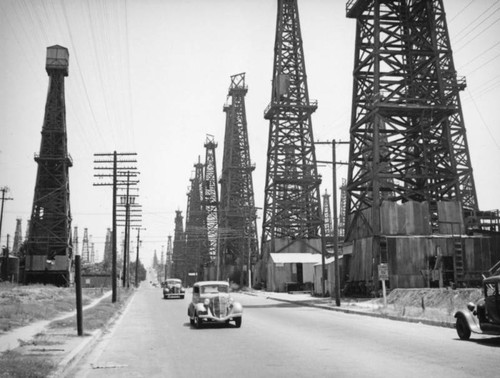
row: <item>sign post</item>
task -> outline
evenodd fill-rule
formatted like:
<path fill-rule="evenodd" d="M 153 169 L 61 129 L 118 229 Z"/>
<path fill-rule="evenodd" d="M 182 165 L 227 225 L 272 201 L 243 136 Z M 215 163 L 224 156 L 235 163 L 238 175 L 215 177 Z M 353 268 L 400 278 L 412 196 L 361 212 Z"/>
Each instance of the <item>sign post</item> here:
<path fill-rule="evenodd" d="M 388 269 L 388 265 L 386 263 L 382 263 L 378 265 L 378 273 L 379 279 L 382 283 L 383 297 L 384 304 L 384 308 L 388 307 L 387 306 L 386 290 L 385 281 L 389 279 Z"/>

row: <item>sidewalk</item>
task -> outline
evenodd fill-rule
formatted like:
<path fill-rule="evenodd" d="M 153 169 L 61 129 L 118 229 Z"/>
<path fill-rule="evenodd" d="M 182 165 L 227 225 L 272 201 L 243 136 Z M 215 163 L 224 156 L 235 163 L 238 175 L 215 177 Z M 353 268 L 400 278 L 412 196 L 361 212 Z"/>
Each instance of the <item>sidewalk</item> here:
<path fill-rule="evenodd" d="M 403 321 L 413 323 L 420 323 L 435 326 L 450 328 L 455 328 L 455 323 L 432 318 L 432 313 L 428 318 L 424 317 L 415 317 L 400 315 L 394 305 L 389 305 L 385 309 L 382 304 L 372 300 L 346 298 L 342 298 L 340 307 L 336 306 L 335 299 L 329 297 L 325 298 L 319 297 L 315 297 L 310 294 L 299 293 L 301 294 L 279 293 L 253 290 L 251 291 L 242 291 L 242 293 L 249 295 L 256 295 L 279 301 L 290 303 L 294 303 L 301 306 L 317 307 L 325 310 L 341 312 L 352 314 L 390 319 L 390 320 Z"/>
<path fill-rule="evenodd" d="M 16 328 L 3 335 L 0 335 L 0 353 L 5 352 L 3 351 L 14 349 L 20 346 L 22 342 L 30 340 L 46 329 L 51 322 L 65 319 L 76 315 L 76 310 L 74 311 L 62 314 L 54 319 L 39 321 L 23 327 Z M 110 296 L 112 291 L 108 291 L 102 296 L 96 299 L 89 304 L 83 307 L 83 311 L 98 304 L 102 300 Z"/>

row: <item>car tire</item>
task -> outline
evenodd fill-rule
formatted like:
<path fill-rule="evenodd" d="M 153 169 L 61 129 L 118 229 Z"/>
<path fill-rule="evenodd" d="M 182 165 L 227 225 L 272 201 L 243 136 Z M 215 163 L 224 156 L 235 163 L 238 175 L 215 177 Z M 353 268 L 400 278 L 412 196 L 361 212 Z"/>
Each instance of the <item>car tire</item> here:
<path fill-rule="evenodd" d="M 240 328 L 242 323 L 242 319 L 243 318 L 239 317 L 234 319 L 236 328 Z"/>
<path fill-rule="evenodd" d="M 457 333 L 460 339 L 463 340 L 469 340 L 469 339 L 471 335 L 471 331 L 467 322 L 463 316 L 459 316 L 457 319 L 456 323 L 456 327 Z"/>
<path fill-rule="evenodd" d="M 202 326 L 202 322 L 198 315 L 196 314 L 195 313 L 194 320 L 194 324 L 195 328 L 200 329 Z"/>
<path fill-rule="evenodd" d="M 195 323 L 193 318 L 188 319 L 190 320 L 190 324 L 193 326 Z"/>

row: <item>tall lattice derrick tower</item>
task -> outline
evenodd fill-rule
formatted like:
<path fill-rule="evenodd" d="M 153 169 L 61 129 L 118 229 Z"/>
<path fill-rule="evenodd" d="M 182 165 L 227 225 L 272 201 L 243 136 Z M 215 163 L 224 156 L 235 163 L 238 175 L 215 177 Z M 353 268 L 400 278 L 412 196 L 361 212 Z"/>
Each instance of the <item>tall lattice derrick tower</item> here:
<path fill-rule="evenodd" d="M 90 248 L 89 241 L 88 228 L 84 228 L 84 233 L 82 243 L 82 262 L 90 262 Z"/>
<path fill-rule="evenodd" d="M 173 254 L 172 258 L 173 262 L 173 277 L 179 278 L 186 282 L 187 273 L 186 264 L 186 255 L 185 236 L 183 224 L 183 220 L 182 211 L 176 209 L 176 214 L 175 221 L 173 247 Z"/>
<path fill-rule="evenodd" d="M 251 163 L 249 145 L 245 101 L 245 96 L 248 90 L 245 80 L 245 73 L 232 75 L 226 103 L 223 108 L 226 115 L 226 121 L 222 173 L 220 182 L 221 186 L 220 220 L 219 225 L 222 238 L 222 260 L 220 266 L 222 273 L 222 278 L 229 278 L 242 285 L 249 285 L 248 278 L 248 272 L 255 263 L 258 257 L 258 242 L 256 222 L 256 212 L 254 196 L 252 173 L 256 167 Z"/>
<path fill-rule="evenodd" d="M 303 47 L 297 2 L 296 0 L 279 0 L 278 5 L 271 101 L 263 116 L 270 121 L 267 160 L 262 242 L 262 253 L 264 258 L 271 252 L 321 252 L 323 248 L 321 234 L 324 224 L 322 218 L 319 188 L 321 181 L 317 168 L 312 126 L 311 115 L 317 108 L 317 102 L 309 99 Z"/>
<path fill-rule="evenodd" d="M 79 244 L 78 231 L 78 227 L 76 226 L 74 227 L 72 243 L 73 245 L 73 251 L 74 255 L 77 255 L 79 252 Z"/>
<path fill-rule="evenodd" d="M 427 235 L 431 233 L 458 235 L 466 233 L 464 225 L 477 227 L 474 215 L 479 212 L 459 94 L 465 87 L 465 79 L 457 78 L 442 0 L 352 0 L 347 3 L 347 17 L 356 19 L 356 34 L 352 109 L 350 133 L 349 169 L 346 190 L 346 241 L 354 241 L 351 278 L 378 283 L 377 264 L 387 262 L 392 255 L 394 272 L 404 251 L 393 247 L 394 253 L 388 255 L 387 235 Z M 449 248 L 457 252 L 449 258 L 454 259 L 455 283 L 463 278 L 463 252 L 458 239 L 458 246 Z M 391 279 L 393 284 L 410 285 L 420 280 L 416 266 L 407 266 L 406 271 L 415 271 L 413 279 Z M 412 259 L 424 261 L 428 256 L 418 256 L 424 248 L 411 249 Z M 432 256 L 441 253 L 442 249 L 436 247 L 427 253 Z M 366 249 L 355 241 L 369 238 Z M 357 251 L 363 254 L 365 262 L 361 262 L 356 256 Z M 374 261 L 370 268 L 365 261 Z"/>
<path fill-rule="evenodd" d="M 340 209 L 338 219 L 338 235 L 339 241 L 343 241 L 344 240 L 345 232 L 345 224 L 346 202 L 346 185 L 347 181 L 344 177 L 342 180 L 342 184 L 340 188 L 341 190 Z"/>
<path fill-rule="evenodd" d="M 203 201 L 202 205 L 204 209 L 206 216 L 207 236 L 208 240 L 209 266 L 210 271 L 206 273 L 207 278 L 215 279 L 215 264 L 217 255 L 218 227 L 218 218 L 219 196 L 217 178 L 216 153 L 217 144 L 215 141 L 213 136 L 208 135 L 204 146 L 206 150 L 205 159 L 203 189 Z"/>
<path fill-rule="evenodd" d="M 103 270 L 107 272 L 111 270 L 112 266 L 112 232 L 111 228 L 107 228 L 107 230 L 105 240 L 103 258 Z"/>
<path fill-rule="evenodd" d="M 14 237 L 12 252 L 13 255 L 16 256 L 19 254 L 19 250 L 21 246 L 22 242 L 22 219 L 17 217 L 16 222 L 16 227 Z"/>
<path fill-rule="evenodd" d="M 191 187 L 188 196 L 188 214 L 186 220 L 186 247 L 187 267 L 190 274 L 196 273 L 198 279 L 202 279 L 204 268 L 209 262 L 208 237 L 207 233 L 206 214 L 203 204 L 203 187 L 204 179 L 203 177 L 204 165 L 199 161 L 195 165 L 195 175 L 191 182 Z"/>
<path fill-rule="evenodd" d="M 169 278 L 173 278 L 172 273 L 173 253 L 172 236 L 168 235 L 167 247 L 166 256 L 167 256 L 166 261 L 167 266 L 166 271 L 166 279 Z"/>
<path fill-rule="evenodd" d="M 332 217 L 330 203 L 330 196 L 325 189 L 325 193 L 323 195 L 323 218 L 325 230 L 325 236 L 328 237 L 333 237 L 333 230 Z"/>
<path fill-rule="evenodd" d="M 40 150 L 39 154 L 34 158 L 38 165 L 27 247 L 27 254 L 25 262 L 25 282 L 36 282 L 53 283 L 59 285 L 69 285 L 69 275 L 72 257 L 71 234 L 71 224 L 69 178 L 69 168 L 72 164 L 67 148 L 64 78 L 68 75 L 68 64 L 69 54 L 67 49 L 61 46 L 56 45 L 47 48 L 46 70 L 50 79 L 46 103 Z"/>

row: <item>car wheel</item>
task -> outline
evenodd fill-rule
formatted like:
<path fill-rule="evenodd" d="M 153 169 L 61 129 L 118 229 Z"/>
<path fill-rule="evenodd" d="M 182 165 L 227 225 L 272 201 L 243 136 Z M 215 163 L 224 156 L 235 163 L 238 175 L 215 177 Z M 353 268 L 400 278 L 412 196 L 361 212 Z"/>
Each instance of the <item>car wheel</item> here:
<path fill-rule="evenodd" d="M 193 318 L 190 318 L 190 324 L 193 325 L 195 324 L 195 322 Z"/>
<path fill-rule="evenodd" d="M 464 318 L 464 317 L 461 316 L 457 318 L 456 325 L 457 334 L 461 340 L 466 340 L 470 339 L 471 331 L 467 322 Z"/>
<path fill-rule="evenodd" d="M 241 327 L 242 319 L 241 317 L 237 317 L 239 318 L 235 318 L 235 325 L 238 329 L 239 328 Z"/>
<path fill-rule="evenodd" d="M 195 313 L 194 320 L 194 324 L 195 328 L 200 329 L 202 326 L 202 322 L 198 315 L 196 314 Z"/>

